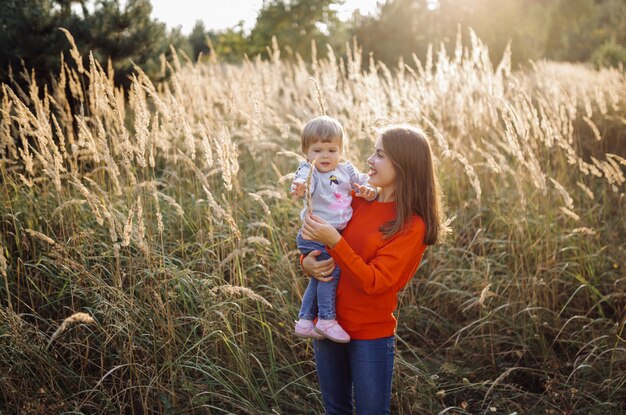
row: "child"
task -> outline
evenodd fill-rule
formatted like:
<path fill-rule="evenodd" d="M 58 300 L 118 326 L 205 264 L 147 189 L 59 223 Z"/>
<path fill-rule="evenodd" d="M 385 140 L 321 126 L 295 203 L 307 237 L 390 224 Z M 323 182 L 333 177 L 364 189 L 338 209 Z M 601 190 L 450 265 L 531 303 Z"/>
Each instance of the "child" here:
<path fill-rule="evenodd" d="M 311 206 L 314 213 L 323 218 L 340 231 L 345 227 L 352 214 L 352 190 L 354 186 L 356 196 L 370 201 L 376 198 L 376 189 L 365 186 L 370 176 L 358 172 L 349 162 L 340 163 L 342 152 L 343 128 L 336 119 L 326 116 L 319 116 L 307 122 L 303 128 L 301 136 L 302 151 L 306 156 L 308 162 L 301 162 L 295 174 L 290 194 L 300 198 L 305 197 L 306 185 L 312 162 L 315 167 L 311 175 L 310 184 Z M 332 280 L 322 283 L 312 277 L 303 297 L 303 301 L 295 328 L 295 336 L 318 339 L 325 338 L 344 344 L 350 341 L 350 337 L 336 320 L 335 307 L 335 295 L 340 271 L 337 266 L 330 276 Z M 315 241 L 302 239 L 301 229 L 297 237 L 297 245 L 302 254 L 306 255 L 315 250 L 322 251 L 317 260 L 330 258 L 324 244 Z M 301 213 L 302 220 L 307 213 L 306 203 Z M 312 321 L 318 316 L 317 325 Z"/>

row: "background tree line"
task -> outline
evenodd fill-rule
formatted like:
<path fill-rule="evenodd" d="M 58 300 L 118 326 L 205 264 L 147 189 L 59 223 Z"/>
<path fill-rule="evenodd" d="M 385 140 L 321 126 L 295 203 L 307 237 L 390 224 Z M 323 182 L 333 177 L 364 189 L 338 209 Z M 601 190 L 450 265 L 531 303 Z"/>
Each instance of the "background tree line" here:
<path fill-rule="evenodd" d="M 301 55 L 306 61 L 312 54 L 311 42 L 316 41 L 320 57 L 326 53 L 325 43 L 340 51 L 348 40 L 356 38 L 365 55 L 371 53 L 389 66 L 394 66 L 400 56 L 411 62 L 413 53 L 423 61 L 429 44 L 454 47 L 459 27 L 465 32 L 470 26 L 489 48 L 493 60 L 498 61 L 509 41 L 513 50 L 513 65 L 543 58 L 564 61 L 592 62 L 600 66 L 626 64 L 626 3 L 622 0 L 416 0 L 381 0 L 377 14 L 366 16 L 356 13 L 347 21 L 339 20 L 336 9 L 342 0 L 267 0 L 260 11 L 254 26 L 250 31 L 244 30 L 243 22 L 223 31 L 208 30 L 200 20 L 188 36 L 184 36 L 179 28 L 168 30 L 165 25 L 151 17 L 152 7 L 149 0 L 85 0 L 3 0 L 0 14 L 0 82 L 18 81 L 33 68 L 39 78 L 58 72 L 61 53 L 70 47 L 60 27 L 70 30 L 84 57 L 91 50 L 97 60 L 104 63 L 110 60 L 115 70 L 117 84 L 125 84 L 134 64 L 139 66 L 155 80 L 166 75 L 160 63 L 160 55 L 170 53 L 170 45 L 193 59 L 216 53 L 225 61 L 236 62 L 247 56 L 265 55 L 274 35 L 286 56 Z"/>

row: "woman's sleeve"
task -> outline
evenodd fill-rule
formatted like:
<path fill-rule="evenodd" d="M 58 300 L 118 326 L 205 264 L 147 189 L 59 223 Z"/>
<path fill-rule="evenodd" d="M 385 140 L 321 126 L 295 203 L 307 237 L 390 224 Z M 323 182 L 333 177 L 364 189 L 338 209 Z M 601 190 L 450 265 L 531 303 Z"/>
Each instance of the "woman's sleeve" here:
<path fill-rule="evenodd" d="M 362 289 L 366 294 L 376 294 L 387 290 L 394 286 L 402 279 L 408 279 L 414 274 L 418 266 L 426 246 L 423 242 L 425 231 L 424 221 L 414 220 L 408 229 L 395 236 L 387 243 L 380 248 L 373 259 L 366 263 L 360 256 L 356 254 L 343 237 L 339 242 L 334 248 L 328 250 L 341 269 L 342 277 L 349 275 Z"/>

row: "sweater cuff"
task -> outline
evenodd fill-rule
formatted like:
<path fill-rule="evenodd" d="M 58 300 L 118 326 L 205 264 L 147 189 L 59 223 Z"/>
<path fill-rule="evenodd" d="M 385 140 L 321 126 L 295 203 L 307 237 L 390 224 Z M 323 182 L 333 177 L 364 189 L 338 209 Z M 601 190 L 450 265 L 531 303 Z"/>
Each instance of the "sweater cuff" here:
<path fill-rule="evenodd" d="M 339 241 L 335 246 L 334 248 L 327 247 L 328 252 L 336 254 L 340 256 L 344 255 L 346 252 L 350 252 L 351 248 L 344 238 L 342 236 Z"/>

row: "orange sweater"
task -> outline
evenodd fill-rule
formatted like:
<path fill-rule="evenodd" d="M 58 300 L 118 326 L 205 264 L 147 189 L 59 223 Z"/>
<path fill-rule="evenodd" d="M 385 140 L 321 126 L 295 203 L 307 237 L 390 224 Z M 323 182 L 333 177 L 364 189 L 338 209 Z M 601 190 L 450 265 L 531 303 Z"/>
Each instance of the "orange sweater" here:
<path fill-rule="evenodd" d="M 380 226 L 395 217 L 395 203 L 367 202 L 360 198 L 353 198 L 353 217 L 342 233 L 342 238 L 336 246 L 328 251 L 341 269 L 341 273 L 336 294 L 336 304 L 337 320 L 352 338 L 364 340 L 391 336 L 395 333 L 396 319 L 393 313 L 397 307 L 397 294 L 415 273 L 420 262 L 426 246 L 423 241 L 425 233 L 425 223 L 419 216 L 413 215 L 410 225 L 390 239 L 385 240 L 379 230 Z"/>

